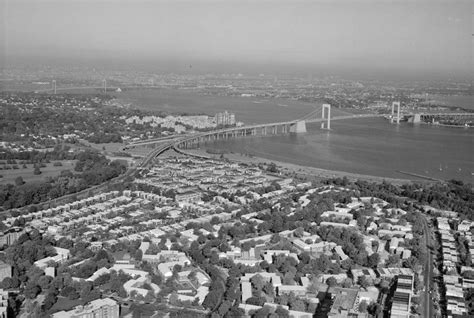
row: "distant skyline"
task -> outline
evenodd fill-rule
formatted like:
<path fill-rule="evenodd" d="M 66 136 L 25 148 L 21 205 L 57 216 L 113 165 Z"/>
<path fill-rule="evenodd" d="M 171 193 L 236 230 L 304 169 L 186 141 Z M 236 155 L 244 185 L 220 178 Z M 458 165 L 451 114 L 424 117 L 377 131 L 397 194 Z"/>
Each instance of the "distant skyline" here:
<path fill-rule="evenodd" d="M 211 1 L 75 0 L 0 0 L 1 22 L 0 42 L 2 63 L 7 66 L 20 57 L 31 61 L 57 58 L 85 63 L 89 60 L 104 59 L 137 63 L 141 61 L 171 61 L 180 67 L 202 61 L 207 65 L 243 64 L 262 65 L 295 65 L 303 69 L 337 69 L 383 73 L 392 71 L 414 73 L 419 75 L 436 73 L 454 77 L 469 75 L 473 69 L 472 7 L 470 1 L 374 1 L 364 0 L 344 1 L 247 1 L 227 0 Z"/>

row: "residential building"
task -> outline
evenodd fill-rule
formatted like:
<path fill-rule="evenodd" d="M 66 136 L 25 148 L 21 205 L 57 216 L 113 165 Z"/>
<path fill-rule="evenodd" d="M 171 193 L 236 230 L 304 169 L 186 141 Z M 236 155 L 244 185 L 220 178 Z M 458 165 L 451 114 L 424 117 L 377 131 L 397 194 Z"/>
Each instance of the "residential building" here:
<path fill-rule="evenodd" d="M 11 278 L 12 274 L 12 266 L 1 261 L 0 262 L 0 282 L 4 280 L 3 279 L 7 277 Z"/>
<path fill-rule="evenodd" d="M 89 303 L 84 306 L 78 306 L 73 309 L 69 311 L 61 311 L 56 313 L 52 315 L 52 318 L 115 318 L 119 318 L 120 305 L 114 300 L 110 298 L 106 298 L 104 299 L 98 299 L 93 301 Z"/>

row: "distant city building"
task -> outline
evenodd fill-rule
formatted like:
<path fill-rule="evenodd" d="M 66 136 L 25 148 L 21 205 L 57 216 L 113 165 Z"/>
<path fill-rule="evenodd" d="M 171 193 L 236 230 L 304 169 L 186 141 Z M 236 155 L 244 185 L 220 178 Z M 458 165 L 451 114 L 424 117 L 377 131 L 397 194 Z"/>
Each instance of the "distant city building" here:
<path fill-rule="evenodd" d="M 119 304 L 115 300 L 108 298 L 104 299 L 99 299 L 95 300 L 84 306 L 76 306 L 73 310 L 67 311 L 61 311 L 56 313 L 52 315 L 52 318 L 87 318 L 91 317 L 98 318 L 119 318 Z"/>
<path fill-rule="evenodd" d="M 235 125 L 236 123 L 235 119 L 235 115 L 234 113 L 230 113 L 226 111 L 218 113 L 215 116 L 215 121 L 217 125 L 225 125 L 223 126 L 230 125 Z"/>

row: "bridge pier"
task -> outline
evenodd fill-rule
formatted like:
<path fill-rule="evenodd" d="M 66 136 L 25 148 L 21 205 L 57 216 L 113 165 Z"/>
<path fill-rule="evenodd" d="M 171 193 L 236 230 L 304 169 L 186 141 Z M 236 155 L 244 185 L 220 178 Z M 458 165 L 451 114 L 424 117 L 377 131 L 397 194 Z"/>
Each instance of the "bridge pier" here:
<path fill-rule="evenodd" d="M 306 123 L 303 119 L 302 121 L 298 121 L 294 123 L 294 124 L 290 126 L 290 132 L 295 133 L 305 133 L 307 132 L 306 127 Z"/>

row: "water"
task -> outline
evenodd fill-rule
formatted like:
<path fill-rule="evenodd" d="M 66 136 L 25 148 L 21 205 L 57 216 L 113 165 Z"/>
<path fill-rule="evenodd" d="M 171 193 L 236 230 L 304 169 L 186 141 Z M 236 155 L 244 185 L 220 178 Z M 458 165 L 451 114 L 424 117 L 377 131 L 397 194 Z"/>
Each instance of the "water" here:
<path fill-rule="evenodd" d="M 308 126 L 308 133 L 299 135 L 275 136 L 260 138 L 248 138 L 216 143 L 210 147 L 220 148 L 239 153 L 249 153 L 270 159 L 319 168 L 386 177 L 408 179 L 418 179 L 396 171 L 404 171 L 442 180 L 455 179 L 473 183 L 474 164 L 473 129 L 441 127 L 403 123 L 398 126 L 394 124 L 390 124 L 382 118 L 339 120 L 332 122 L 331 131 L 320 130 L 316 124 Z"/>
<path fill-rule="evenodd" d="M 440 103 L 447 106 L 452 106 L 459 107 L 467 109 L 474 110 L 474 97 L 471 95 L 434 95 L 432 94 L 427 96 L 430 101 Z"/>
<path fill-rule="evenodd" d="M 331 131 L 320 131 L 318 124 L 308 125 L 308 134 L 300 135 L 277 136 L 261 138 L 248 138 L 216 143 L 214 147 L 227 149 L 234 152 L 249 153 L 266 158 L 325 169 L 404 179 L 416 178 L 397 172 L 397 170 L 439 179 L 457 179 L 473 183 L 474 161 L 474 149 L 473 145 L 474 129 L 470 129 L 407 124 L 393 125 L 381 118 L 355 119 L 331 122 Z M 123 100 L 141 108 L 177 112 L 202 113 L 213 114 L 219 111 L 228 110 L 236 113 L 237 120 L 247 124 L 286 121 L 299 118 L 320 107 L 320 104 L 307 103 L 282 99 L 272 99 L 219 96 L 200 96 L 194 91 L 189 91 L 170 89 L 136 90 L 116 94 Z M 472 105 L 470 96 L 452 96 L 452 102 L 461 107 Z M 343 115 L 355 110 L 332 109 L 332 116 Z"/>
<path fill-rule="evenodd" d="M 275 99 L 255 97 L 211 96 L 205 96 L 199 95 L 195 90 L 158 89 L 148 90 L 144 89 L 142 90 L 131 90 L 116 94 L 117 98 L 126 103 L 130 103 L 139 108 L 150 110 L 159 110 L 172 113 L 176 112 L 193 113 L 203 113 L 213 116 L 215 113 L 227 110 L 235 113 L 237 121 L 241 121 L 247 124 L 254 124 L 287 121 L 301 118 L 317 109 L 321 109 L 322 102 L 318 103 L 310 103 L 284 99 Z M 355 112 L 352 110 L 343 110 L 334 108 L 332 111 L 332 116 L 345 115 Z"/>

